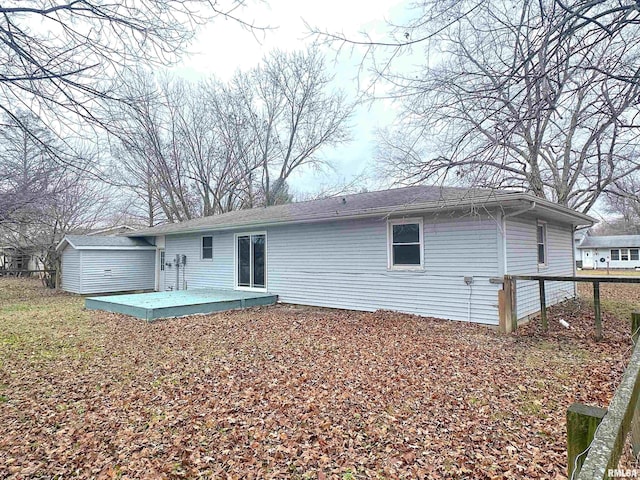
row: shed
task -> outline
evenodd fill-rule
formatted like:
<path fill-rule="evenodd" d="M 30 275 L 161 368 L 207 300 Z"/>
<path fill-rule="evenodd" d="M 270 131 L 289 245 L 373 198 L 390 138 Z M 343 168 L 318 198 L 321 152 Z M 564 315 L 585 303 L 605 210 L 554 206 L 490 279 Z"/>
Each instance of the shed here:
<path fill-rule="evenodd" d="M 145 290 L 154 290 L 156 247 L 142 238 L 134 238 L 110 236 L 66 235 L 56 248 L 61 254 L 61 286 L 64 291 L 80 294 L 88 294 Z"/>

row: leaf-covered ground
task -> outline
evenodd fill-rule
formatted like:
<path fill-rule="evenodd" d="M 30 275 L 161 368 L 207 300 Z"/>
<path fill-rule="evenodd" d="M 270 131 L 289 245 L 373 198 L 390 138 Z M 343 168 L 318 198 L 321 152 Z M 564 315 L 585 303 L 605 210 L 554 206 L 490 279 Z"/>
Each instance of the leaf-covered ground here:
<path fill-rule="evenodd" d="M 565 411 L 573 401 L 606 406 L 629 357 L 628 323 L 605 316 L 605 342 L 592 341 L 592 325 L 577 303 L 551 316 L 552 333 L 541 335 L 535 321 L 509 337 L 484 327 L 385 312 L 364 313 L 284 305 L 148 323 L 119 315 L 83 311 L 80 297 L 45 292 L 35 282 L 0 279 L 0 477 L 19 478 L 61 477 L 185 478 L 564 478 L 566 468 Z M 561 330 L 556 319 L 573 313 L 572 330 Z"/>

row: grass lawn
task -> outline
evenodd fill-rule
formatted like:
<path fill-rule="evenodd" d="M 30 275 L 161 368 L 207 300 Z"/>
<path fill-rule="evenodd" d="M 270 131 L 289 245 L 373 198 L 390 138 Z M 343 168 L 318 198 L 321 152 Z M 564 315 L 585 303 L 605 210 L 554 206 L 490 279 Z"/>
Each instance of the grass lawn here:
<path fill-rule="evenodd" d="M 630 318 L 633 311 L 640 311 L 640 283 L 636 284 L 628 284 L 600 283 L 602 309 L 620 318 Z M 578 275 L 583 276 L 597 277 L 604 276 L 627 276 L 640 277 L 640 271 L 630 270 L 611 270 L 608 274 L 605 268 L 597 270 L 583 270 L 578 272 Z M 593 301 L 593 288 L 591 283 L 578 283 L 578 289 L 580 296 L 592 303 Z"/>
<path fill-rule="evenodd" d="M 599 269 L 595 270 L 589 269 L 578 270 L 578 276 L 640 276 L 640 271 L 633 269 L 611 269 L 608 271 L 605 269 Z"/>
<path fill-rule="evenodd" d="M 540 335 L 535 320 L 511 337 L 484 327 L 385 312 L 365 313 L 282 305 L 149 323 L 115 314 L 84 311 L 79 297 L 45 291 L 36 283 L 19 279 L 1 279 L 0 290 L 0 477 L 27 478 L 121 478 L 532 478 L 566 478 L 565 411 L 573 401 L 606 406 L 631 353 L 627 322 L 605 315 L 605 342 L 592 341 L 592 319 L 581 316 L 579 304 L 573 309 L 572 330 L 561 329 L 556 321 L 567 309 L 550 312 L 551 333 Z"/>

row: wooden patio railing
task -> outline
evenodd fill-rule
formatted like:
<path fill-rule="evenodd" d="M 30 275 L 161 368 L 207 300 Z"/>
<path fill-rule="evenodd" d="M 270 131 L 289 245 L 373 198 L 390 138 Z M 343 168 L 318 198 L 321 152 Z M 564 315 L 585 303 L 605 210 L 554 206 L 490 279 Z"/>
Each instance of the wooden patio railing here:
<path fill-rule="evenodd" d="M 518 320 L 517 307 L 517 281 L 537 281 L 539 285 L 540 307 L 541 322 L 544 330 L 548 328 L 545 282 L 570 282 L 593 283 L 593 297 L 595 316 L 596 339 L 602 339 L 602 320 L 600 296 L 600 283 L 609 283 L 640 284 L 640 277 L 629 277 L 613 276 L 601 277 L 565 276 L 520 275 L 505 275 L 502 280 L 503 288 L 499 294 L 500 326 L 501 331 L 509 333 L 517 329 Z"/>

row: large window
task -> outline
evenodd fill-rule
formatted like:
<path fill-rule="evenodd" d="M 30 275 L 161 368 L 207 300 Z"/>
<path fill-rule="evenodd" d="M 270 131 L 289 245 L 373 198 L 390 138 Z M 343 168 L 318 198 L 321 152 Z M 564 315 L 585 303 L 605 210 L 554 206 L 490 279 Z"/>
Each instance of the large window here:
<path fill-rule="evenodd" d="M 611 249 L 611 261 L 638 261 L 640 258 L 639 249 L 635 248 L 622 248 L 618 249 Z"/>
<path fill-rule="evenodd" d="M 537 257 L 538 265 L 543 266 L 547 265 L 547 231 L 546 224 L 538 221 L 537 228 Z"/>
<path fill-rule="evenodd" d="M 389 267 L 393 269 L 418 269 L 423 268 L 423 224 L 422 219 L 389 220 L 388 243 L 388 247 Z"/>
<path fill-rule="evenodd" d="M 213 259 L 213 237 L 211 236 L 203 236 L 202 239 L 202 251 L 201 258 L 204 259 Z"/>
<path fill-rule="evenodd" d="M 262 289 L 266 288 L 266 235 L 262 233 L 258 234 L 241 234 L 236 236 L 236 260 L 237 282 L 237 287 Z"/>

